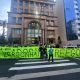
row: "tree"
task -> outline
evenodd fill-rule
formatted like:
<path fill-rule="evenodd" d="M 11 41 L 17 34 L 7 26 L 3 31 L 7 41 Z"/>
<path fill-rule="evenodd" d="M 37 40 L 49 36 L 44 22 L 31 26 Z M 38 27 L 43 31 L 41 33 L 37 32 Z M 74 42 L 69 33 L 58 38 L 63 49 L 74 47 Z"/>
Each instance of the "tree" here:
<path fill-rule="evenodd" d="M 0 45 L 6 45 L 8 42 L 2 34 L 0 37 Z"/>
<path fill-rule="evenodd" d="M 8 41 L 5 39 L 5 33 L 6 21 L 3 21 L 2 27 L 3 25 L 3 32 L 1 36 L 0 34 L 0 45 L 6 45 Z"/>

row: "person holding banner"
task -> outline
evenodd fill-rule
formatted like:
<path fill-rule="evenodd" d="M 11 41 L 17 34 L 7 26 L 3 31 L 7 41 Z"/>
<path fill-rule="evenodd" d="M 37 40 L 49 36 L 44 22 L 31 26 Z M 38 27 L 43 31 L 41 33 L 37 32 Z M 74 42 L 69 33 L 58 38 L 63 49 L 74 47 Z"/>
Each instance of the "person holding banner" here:
<path fill-rule="evenodd" d="M 48 54 L 47 56 L 47 46 L 45 44 L 43 49 L 44 53 L 44 57 L 47 61 Z"/>
<path fill-rule="evenodd" d="M 50 57 L 52 60 L 53 63 L 53 47 L 51 45 L 48 52 L 49 53 L 49 57 L 48 61 L 50 61 Z"/>
<path fill-rule="evenodd" d="M 40 45 L 39 50 L 40 54 L 40 58 L 43 59 L 43 47 L 44 46 Z"/>

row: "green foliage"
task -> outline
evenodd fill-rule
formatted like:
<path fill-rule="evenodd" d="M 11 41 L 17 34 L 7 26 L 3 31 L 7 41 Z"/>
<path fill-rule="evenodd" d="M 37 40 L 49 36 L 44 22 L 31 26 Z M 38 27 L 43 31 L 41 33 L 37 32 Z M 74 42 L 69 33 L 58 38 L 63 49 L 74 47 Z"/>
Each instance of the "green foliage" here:
<path fill-rule="evenodd" d="M 0 46 L 4 46 L 8 44 L 8 40 L 3 36 L 5 35 L 0 35 Z"/>

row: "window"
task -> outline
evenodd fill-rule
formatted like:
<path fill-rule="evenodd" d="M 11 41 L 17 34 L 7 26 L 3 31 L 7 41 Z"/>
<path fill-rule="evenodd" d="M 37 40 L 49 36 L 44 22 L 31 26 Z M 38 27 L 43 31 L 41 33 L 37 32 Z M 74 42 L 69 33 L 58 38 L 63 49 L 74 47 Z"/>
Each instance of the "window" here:
<path fill-rule="evenodd" d="M 78 8 L 75 9 L 78 10 Z"/>
<path fill-rule="evenodd" d="M 76 14 L 79 15 L 79 13 Z"/>
<path fill-rule="evenodd" d="M 15 32 L 17 34 L 21 34 L 21 29 L 16 29 Z"/>
<path fill-rule="evenodd" d="M 80 23 L 77 24 L 80 25 Z"/>
<path fill-rule="evenodd" d="M 41 11 L 44 11 L 44 5 L 45 4 L 41 3 Z"/>
<path fill-rule="evenodd" d="M 45 3 L 45 8 L 48 9 L 49 8 L 47 3 L 46 5 Z"/>
<path fill-rule="evenodd" d="M 45 4 L 45 15 L 48 15 L 49 11 L 48 8 L 49 10 L 48 4 Z"/>
<path fill-rule="evenodd" d="M 17 13 L 17 8 L 13 8 L 13 12 Z"/>
<path fill-rule="evenodd" d="M 44 8 L 45 10 L 44 6 L 45 7 L 43 3 L 41 3 L 40 6 L 40 14 L 43 15 L 44 15 L 44 10 L 45 12 Z"/>
<path fill-rule="evenodd" d="M 18 38 L 22 36 L 20 36 L 21 32 L 21 29 L 19 28 L 15 28 L 11 29 L 13 30 L 13 35 L 12 33 L 13 37 L 14 38 Z"/>
<path fill-rule="evenodd" d="M 14 0 L 13 4 L 13 8 L 17 8 L 18 2 L 17 4 L 17 0 Z"/>
<path fill-rule="evenodd" d="M 47 27 L 49 24 L 49 20 L 47 20 L 46 23 Z"/>
<path fill-rule="evenodd" d="M 80 20 L 80 18 L 77 18 L 77 20 Z"/>
<path fill-rule="evenodd" d="M 54 16 L 54 13 L 52 12 L 50 12 L 50 16 Z"/>
<path fill-rule="evenodd" d="M 40 24 L 36 22 L 31 22 L 29 25 L 28 29 L 26 35 L 27 33 L 27 37 L 28 43 L 30 41 L 34 41 L 32 43 L 36 41 L 34 40 L 40 38 L 38 37 L 42 35 L 41 34 Z"/>
<path fill-rule="evenodd" d="M 77 35 L 80 36 L 80 34 Z"/>
<path fill-rule="evenodd" d="M 77 29 L 80 31 L 80 28 Z"/>
<path fill-rule="evenodd" d="M 30 2 L 30 12 L 33 13 L 34 11 L 34 2 Z"/>
<path fill-rule="evenodd" d="M 34 5 L 35 9 L 34 7 L 34 14 L 36 10 L 37 11 L 39 15 L 40 12 L 39 11 L 40 7 L 39 9 L 39 3 L 35 2 Z"/>
<path fill-rule="evenodd" d="M 33 10 L 34 8 L 34 2 L 30 2 L 30 6 Z"/>
<path fill-rule="evenodd" d="M 12 22 L 11 23 L 15 24 L 16 22 L 16 17 L 12 17 Z"/>
<path fill-rule="evenodd" d="M 51 20 L 51 26 L 54 26 L 54 22 L 55 21 Z"/>
<path fill-rule="evenodd" d="M 25 9 L 25 13 L 28 13 L 28 9 Z"/>
<path fill-rule="evenodd" d="M 19 13 L 22 13 L 23 11 L 23 9 L 21 7 L 19 10 Z"/>
<path fill-rule="evenodd" d="M 50 5 L 50 10 L 53 10 L 53 5 Z"/>
<path fill-rule="evenodd" d="M 39 3 L 35 3 L 35 7 L 39 8 Z"/>
<path fill-rule="evenodd" d="M 23 0 L 20 0 L 19 5 L 20 6 L 22 7 L 23 5 Z"/>
<path fill-rule="evenodd" d="M 78 6 L 78 3 L 74 4 L 77 6 Z"/>
<path fill-rule="evenodd" d="M 36 29 L 35 28 L 35 33 L 39 34 L 38 33 L 38 30 Z"/>
<path fill-rule="evenodd" d="M 18 24 L 22 24 L 22 18 L 20 18 L 22 17 L 18 18 Z"/>
<path fill-rule="evenodd" d="M 25 6 L 28 7 L 29 2 L 26 0 L 25 2 Z"/>
<path fill-rule="evenodd" d="M 45 11 L 47 12 L 43 13 L 47 16 L 49 15 L 49 11 Z"/>

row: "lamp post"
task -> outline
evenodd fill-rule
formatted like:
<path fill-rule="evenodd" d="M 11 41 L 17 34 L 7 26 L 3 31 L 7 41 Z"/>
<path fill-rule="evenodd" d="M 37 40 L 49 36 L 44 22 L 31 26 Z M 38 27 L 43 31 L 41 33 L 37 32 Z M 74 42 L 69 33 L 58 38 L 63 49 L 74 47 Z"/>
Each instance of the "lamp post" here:
<path fill-rule="evenodd" d="M 5 33 L 6 21 L 3 21 L 3 36 L 5 36 Z"/>

